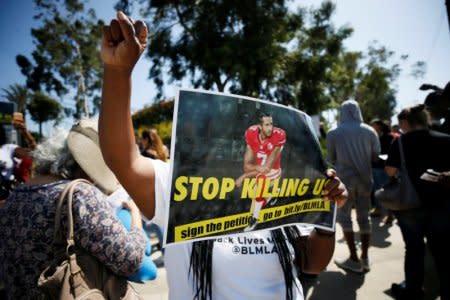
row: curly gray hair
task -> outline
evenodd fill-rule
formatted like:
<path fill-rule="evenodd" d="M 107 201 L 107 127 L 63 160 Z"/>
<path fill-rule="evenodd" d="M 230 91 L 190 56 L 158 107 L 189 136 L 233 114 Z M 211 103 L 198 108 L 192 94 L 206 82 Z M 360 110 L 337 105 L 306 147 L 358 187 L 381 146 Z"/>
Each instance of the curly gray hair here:
<path fill-rule="evenodd" d="M 67 141 L 68 131 L 62 128 L 56 128 L 51 136 L 37 146 L 35 150 L 31 154 L 33 158 L 35 173 L 42 175 L 53 175 L 60 176 L 64 178 L 73 178 L 75 172 L 79 167 L 68 148 Z"/>

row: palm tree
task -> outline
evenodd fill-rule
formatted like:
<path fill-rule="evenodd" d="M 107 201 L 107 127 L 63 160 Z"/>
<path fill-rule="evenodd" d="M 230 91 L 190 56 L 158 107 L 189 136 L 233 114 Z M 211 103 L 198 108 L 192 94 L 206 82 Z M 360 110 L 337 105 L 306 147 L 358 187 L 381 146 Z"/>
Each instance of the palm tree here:
<path fill-rule="evenodd" d="M 14 103 L 17 105 L 17 111 L 21 112 L 24 116 L 25 117 L 28 101 L 30 97 L 30 95 L 27 88 L 26 87 L 19 84 L 12 84 L 14 85 L 10 85 L 6 88 L 2 88 L 2 90 L 3 94 L 1 96 L 7 99 L 9 102 Z"/>

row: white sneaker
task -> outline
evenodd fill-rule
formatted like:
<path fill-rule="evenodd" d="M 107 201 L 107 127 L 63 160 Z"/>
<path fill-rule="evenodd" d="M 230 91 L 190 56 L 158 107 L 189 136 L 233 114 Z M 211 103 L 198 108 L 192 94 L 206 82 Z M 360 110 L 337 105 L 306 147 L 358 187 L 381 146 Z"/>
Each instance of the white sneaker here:
<path fill-rule="evenodd" d="M 361 261 L 361 265 L 363 269 L 364 272 L 369 272 L 370 270 L 370 263 L 369 258 L 361 258 L 360 261 Z"/>
<path fill-rule="evenodd" d="M 363 269 L 362 265 L 360 261 L 354 261 L 353 259 L 349 258 L 345 259 L 338 260 L 340 259 L 338 259 L 334 260 L 335 264 L 339 267 L 347 271 L 349 271 L 360 274 L 363 273 Z"/>

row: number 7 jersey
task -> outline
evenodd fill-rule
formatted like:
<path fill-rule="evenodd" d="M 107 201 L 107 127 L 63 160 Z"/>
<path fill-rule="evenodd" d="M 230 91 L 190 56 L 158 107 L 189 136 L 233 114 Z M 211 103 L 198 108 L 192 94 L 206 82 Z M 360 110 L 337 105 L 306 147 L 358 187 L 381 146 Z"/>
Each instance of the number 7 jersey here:
<path fill-rule="evenodd" d="M 286 141 L 286 134 L 284 130 L 280 128 L 274 127 L 271 136 L 263 140 L 261 140 L 259 133 L 259 129 L 258 125 L 253 125 L 246 130 L 245 135 L 246 142 L 251 148 L 255 155 L 257 165 L 264 165 L 267 159 L 272 152 L 277 146 L 282 148 Z M 275 160 L 273 164 L 272 169 L 280 169 L 281 153 Z"/>

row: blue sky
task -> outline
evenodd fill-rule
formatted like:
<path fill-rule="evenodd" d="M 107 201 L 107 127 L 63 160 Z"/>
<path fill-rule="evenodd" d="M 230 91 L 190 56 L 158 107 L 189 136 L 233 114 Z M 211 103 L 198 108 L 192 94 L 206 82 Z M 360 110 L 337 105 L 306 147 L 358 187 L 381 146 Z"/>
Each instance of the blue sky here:
<path fill-rule="evenodd" d="M 404 53 L 409 55 L 408 61 L 404 65 L 404 70 L 397 82 L 397 113 L 402 107 L 422 102 L 428 93 L 418 90 L 419 86 L 425 82 L 443 86 L 450 80 L 450 32 L 445 7 L 445 0 L 340 0 L 335 2 L 338 8 L 332 19 L 336 27 L 348 25 L 354 28 L 354 33 L 345 43 L 346 49 L 354 51 L 365 51 L 372 41 L 377 40 L 379 45 L 383 45 L 396 53 L 397 58 Z M 31 28 L 36 25 L 33 20 L 33 10 L 34 4 L 32 0 L 0 0 L 0 39 L 2 43 L 0 54 L 0 61 L 2 68 L 0 75 L 0 89 L 15 83 L 22 84 L 26 81 L 15 62 L 15 55 L 22 54 L 29 56 L 34 47 L 31 36 Z M 132 106 L 133 110 L 141 109 L 146 105 L 150 105 L 155 93 L 154 85 L 147 79 L 150 63 L 142 57 L 133 74 L 133 85 Z M 98 17 L 108 20 L 115 16 L 113 6 L 116 1 L 106 0 L 104 1 L 91 1 L 96 9 Z M 423 79 L 416 80 L 409 75 L 409 67 L 417 60 L 425 61 L 427 65 L 427 73 Z M 308 6 L 317 5 L 320 1 L 308 0 L 295 1 L 291 4 L 292 8 L 299 4 Z M 177 86 L 171 85 L 166 88 L 166 96 L 175 96 Z M 53 124 L 47 124 L 44 128 L 44 134 L 48 134 Z M 69 128 L 71 121 L 66 120 L 63 125 Z M 37 130 L 35 125 L 29 122 L 31 130 Z"/>

